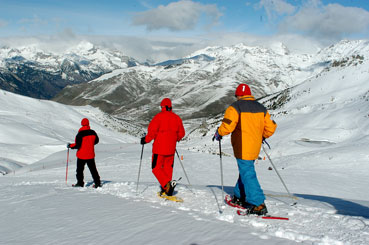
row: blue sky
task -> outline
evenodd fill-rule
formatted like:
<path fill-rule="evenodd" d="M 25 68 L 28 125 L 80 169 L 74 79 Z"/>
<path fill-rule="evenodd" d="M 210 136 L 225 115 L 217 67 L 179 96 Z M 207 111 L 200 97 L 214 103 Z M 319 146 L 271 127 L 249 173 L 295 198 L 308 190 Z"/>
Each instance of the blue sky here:
<path fill-rule="evenodd" d="M 68 39 L 86 37 L 97 40 L 109 39 L 109 43 L 124 37 L 127 42 L 134 40 L 143 43 L 161 43 L 161 47 L 155 48 L 167 48 L 171 46 L 190 45 L 194 47 L 201 47 L 194 43 L 209 43 L 226 45 L 244 41 L 254 43 L 270 38 L 287 38 L 290 43 L 294 36 L 321 43 L 328 44 L 344 38 L 369 38 L 369 0 L 221 0 L 217 1 L 199 0 L 180 0 L 176 1 L 158 0 L 127 1 L 109 0 L 65 0 L 61 1 L 47 0 L 0 0 L 1 11 L 0 20 L 0 44 L 19 39 L 31 37 L 35 39 L 49 37 L 50 42 L 54 42 L 58 39 Z M 132 48 L 122 47 L 131 52 Z"/>

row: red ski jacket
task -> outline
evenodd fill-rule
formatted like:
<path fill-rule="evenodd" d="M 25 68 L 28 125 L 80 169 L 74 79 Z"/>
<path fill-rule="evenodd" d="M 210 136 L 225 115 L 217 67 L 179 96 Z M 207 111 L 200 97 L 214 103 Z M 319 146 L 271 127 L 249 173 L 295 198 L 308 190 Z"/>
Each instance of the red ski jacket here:
<path fill-rule="evenodd" d="M 69 146 L 73 149 L 78 149 L 77 154 L 76 153 L 77 158 L 85 160 L 92 159 L 95 157 L 94 146 L 94 145 L 99 143 L 99 139 L 95 131 L 90 129 L 90 126 L 84 126 L 79 129 L 78 135 L 77 133 L 75 140 L 75 143 Z"/>
<path fill-rule="evenodd" d="M 150 123 L 148 127 L 148 133 L 145 138 L 145 140 L 148 144 L 153 138 L 154 140 L 152 151 L 154 154 L 165 155 L 171 155 L 175 153 L 176 147 L 176 143 L 182 139 L 185 135 L 185 132 L 181 118 L 176 114 L 171 111 L 168 111 L 163 107 L 161 112 L 154 116 Z"/>

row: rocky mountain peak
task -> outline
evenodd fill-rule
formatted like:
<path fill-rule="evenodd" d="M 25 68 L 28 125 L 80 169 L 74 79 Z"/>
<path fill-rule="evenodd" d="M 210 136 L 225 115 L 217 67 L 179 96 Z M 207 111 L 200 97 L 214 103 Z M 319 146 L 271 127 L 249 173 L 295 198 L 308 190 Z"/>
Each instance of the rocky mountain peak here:
<path fill-rule="evenodd" d="M 56 95 L 64 86 L 87 82 L 114 70 L 134 66 L 138 64 L 136 60 L 118 51 L 111 51 L 98 47 L 87 41 L 84 41 L 62 53 L 51 52 L 42 50 L 36 44 L 14 48 L 4 47 L 0 48 L 0 88 L 6 90 L 20 94 L 38 98 L 49 99 Z"/>

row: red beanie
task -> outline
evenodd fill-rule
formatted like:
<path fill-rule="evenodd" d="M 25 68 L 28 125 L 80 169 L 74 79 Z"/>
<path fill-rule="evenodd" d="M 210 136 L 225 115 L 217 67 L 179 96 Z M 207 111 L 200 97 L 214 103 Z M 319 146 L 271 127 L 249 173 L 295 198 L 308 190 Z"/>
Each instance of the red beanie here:
<path fill-rule="evenodd" d="M 81 125 L 84 126 L 89 126 L 89 120 L 87 118 L 83 118 L 81 122 Z"/>
<path fill-rule="evenodd" d="M 161 102 L 160 106 L 163 107 L 169 106 L 167 107 L 171 108 L 172 106 L 172 104 L 170 99 L 168 98 L 164 98 Z"/>
<path fill-rule="evenodd" d="M 246 84 L 240 84 L 237 88 L 235 92 L 235 95 L 236 97 L 239 96 L 251 95 L 251 91 L 248 85 Z"/>

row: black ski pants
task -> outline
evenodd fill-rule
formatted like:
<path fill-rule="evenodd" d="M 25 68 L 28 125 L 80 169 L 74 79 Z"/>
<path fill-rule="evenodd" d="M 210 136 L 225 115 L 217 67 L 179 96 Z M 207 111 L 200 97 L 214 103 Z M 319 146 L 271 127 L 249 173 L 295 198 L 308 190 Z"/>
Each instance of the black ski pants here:
<path fill-rule="evenodd" d="M 85 160 L 86 159 L 81 159 L 77 158 L 77 168 L 76 173 L 77 183 L 82 186 L 84 186 L 84 169 L 86 162 L 90 171 L 95 184 L 95 186 L 100 186 L 101 182 L 100 181 L 100 177 L 97 170 L 94 158 Z"/>

